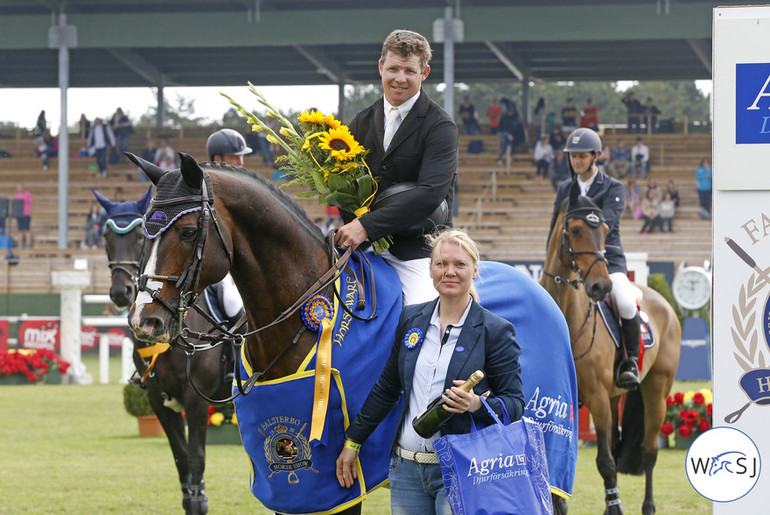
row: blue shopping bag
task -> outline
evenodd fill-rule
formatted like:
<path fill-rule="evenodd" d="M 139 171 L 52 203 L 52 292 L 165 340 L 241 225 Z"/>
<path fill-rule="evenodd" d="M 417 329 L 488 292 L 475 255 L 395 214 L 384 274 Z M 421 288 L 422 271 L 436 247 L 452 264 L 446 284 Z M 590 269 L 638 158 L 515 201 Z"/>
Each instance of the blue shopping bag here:
<path fill-rule="evenodd" d="M 454 515 L 532 515 L 553 513 L 544 439 L 540 425 L 527 417 L 511 424 L 506 410 L 503 425 L 482 397 L 485 408 L 492 414 L 497 423 L 479 430 L 472 424 L 471 433 L 446 435 L 434 441 L 434 448 L 438 456 L 448 500 Z"/>

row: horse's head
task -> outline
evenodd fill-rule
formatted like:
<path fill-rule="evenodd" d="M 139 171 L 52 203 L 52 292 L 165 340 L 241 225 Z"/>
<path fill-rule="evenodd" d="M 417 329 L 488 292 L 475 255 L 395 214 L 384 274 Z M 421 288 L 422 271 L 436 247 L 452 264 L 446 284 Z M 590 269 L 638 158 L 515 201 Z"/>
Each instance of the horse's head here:
<path fill-rule="evenodd" d="M 150 252 L 139 283 L 140 290 L 129 313 L 129 322 L 138 339 L 154 341 L 172 341 L 181 331 L 185 312 L 205 287 L 222 279 L 229 270 L 232 263 L 232 245 L 225 227 L 217 218 L 214 211 L 214 193 L 211 177 L 203 171 L 193 157 L 181 152 L 181 169 L 167 172 L 154 165 L 130 154 L 130 159 L 142 169 L 157 187 L 156 195 L 143 219 L 144 234 L 149 240 Z"/>
<path fill-rule="evenodd" d="M 146 241 L 141 226 L 142 216 L 149 205 L 152 192 L 151 186 L 144 196 L 136 202 L 112 202 L 102 195 L 95 189 L 92 190 L 97 200 L 105 210 L 107 217 L 104 234 L 109 265 L 111 273 L 110 299 L 120 309 L 129 307 L 136 297 L 136 284 L 146 253 Z"/>
<path fill-rule="evenodd" d="M 552 238 L 556 236 L 556 221 L 561 220 L 561 238 L 553 243 L 557 246 L 560 261 L 578 275 L 578 282 L 584 283 L 587 295 L 593 300 L 598 301 L 603 300 L 612 289 L 604 247 L 608 229 L 602 211 L 591 197 L 579 195 L 577 188 L 573 188 L 570 197 L 564 201 L 555 214 L 551 231 Z"/>

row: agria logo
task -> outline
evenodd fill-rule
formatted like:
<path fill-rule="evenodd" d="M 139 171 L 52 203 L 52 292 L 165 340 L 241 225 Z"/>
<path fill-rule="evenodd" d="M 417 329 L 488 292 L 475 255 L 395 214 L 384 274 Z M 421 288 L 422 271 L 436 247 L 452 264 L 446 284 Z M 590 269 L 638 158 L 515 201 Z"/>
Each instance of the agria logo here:
<path fill-rule="evenodd" d="M 731 427 L 717 427 L 705 432 L 694 441 L 687 454 L 686 463 L 686 473 L 693 488 L 702 496 L 715 502 L 728 502 L 737 500 L 749 493 L 757 482 L 761 469 L 761 461 L 758 449 L 750 437 L 741 431 Z"/>

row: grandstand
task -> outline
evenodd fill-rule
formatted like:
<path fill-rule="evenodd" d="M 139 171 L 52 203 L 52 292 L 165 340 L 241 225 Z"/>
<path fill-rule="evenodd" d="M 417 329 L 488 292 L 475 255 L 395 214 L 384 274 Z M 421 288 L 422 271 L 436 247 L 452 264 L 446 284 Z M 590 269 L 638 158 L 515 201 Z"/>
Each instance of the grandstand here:
<path fill-rule="evenodd" d="M 108 178 L 98 178 L 94 158 L 80 156 L 84 142 L 74 134 L 70 138 L 68 249 L 58 249 L 58 159 L 51 158 L 49 170 L 43 170 L 31 137 L 22 130 L 0 140 L 0 149 L 9 153 L 11 157 L 0 159 L 0 197 L 12 197 L 19 182 L 23 182 L 34 198 L 31 227 L 34 243 L 33 249 L 13 249 L 20 262 L 12 266 L 5 260 L 6 274 L 0 273 L 0 286 L 8 293 L 49 293 L 53 291 L 50 281 L 50 271 L 72 269 L 74 259 L 86 259 L 92 276 L 91 292 L 106 293 L 110 281 L 105 250 L 81 250 L 80 244 L 85 235 L 85 220 L 90 204 L 94 199 L 90 188 L 95 187 L 108 198 L 113 198 L 117 187 L 122 187 L 127 200 L 139 199 L 151 183 L 138 181 L 136 166 L 126 164 L 110 165 Z M 550 181 L 536 181 L 534 164 L 527 148 L 520 148 L 512 157 L 510 166 L 497 166 L 498 138 L 492 135 L 461 136 L 458 176 L 459 215 L 455 219 L 455 224 L 466 229 L 479 243 L 485 259 L 508 261 L 534 261 L 543 260 L 554 195 Z M 674 233 L 638 235 L 641 223 L 625 217 L 620 225 L 626 252 L 648 252 L 649 260 L 698 263 L 711 258 L 711 222 L 698 218 L 694 171 L 702 157 L 711 155 L 711 134 L 662 134 L 645 136 L 645 142 L 651 149 L 651 176 L 663 187 L 670 178 L 676 181 L 682 199 L 674 223 Z M 138 130 L 131 138 L 129 149 L 139 155 L 148 137 L 167 135 L 174 150 L 184 151 L 202 160 L 205 155 L 205 142 L 212 128 L 195 128 L 178 131 L 163 129 L 161 133 Z M 325 217 L 324 209 L 312 199 L 297 199 L 311 217 Z M 258 156 L 246 156 L 245 165 L 269 177 L 272 170 L 265 168 Z M 470 138 L 482 139 L 485 150 L 478 154 L 467 153 Z M 612 147 L 620 136 L 631 142 L 630 134 L 604 135 L 604 142 Z M 13 238 L 17 232 L 16 221 L 9 219 L 6 227 Z"/>

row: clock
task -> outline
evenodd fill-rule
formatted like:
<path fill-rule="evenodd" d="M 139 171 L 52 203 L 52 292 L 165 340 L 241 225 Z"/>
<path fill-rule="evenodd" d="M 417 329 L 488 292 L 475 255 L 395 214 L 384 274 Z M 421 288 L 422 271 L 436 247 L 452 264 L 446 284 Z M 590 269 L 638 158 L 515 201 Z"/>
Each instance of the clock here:
<path fill-rule="evenodd" d="M 682 268 L 675 276 L 672 283 L 672 294 L 682 308 L 690 310 L 697 310 L 705 306 L 709 302 L 711 294 L 711 279 L 710 274 L 700 267 L 694 266 Z"/>

